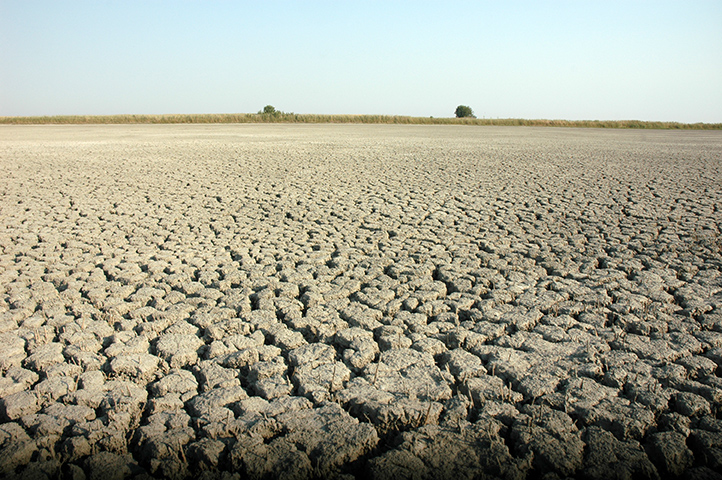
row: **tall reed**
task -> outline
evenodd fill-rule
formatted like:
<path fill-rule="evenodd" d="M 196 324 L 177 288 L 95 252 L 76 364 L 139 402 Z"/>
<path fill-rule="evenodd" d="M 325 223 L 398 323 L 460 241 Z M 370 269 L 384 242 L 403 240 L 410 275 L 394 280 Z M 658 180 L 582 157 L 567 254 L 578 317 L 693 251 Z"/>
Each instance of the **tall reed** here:
<path fill-rule="evenodd" d="M 671 129 L 718 130 L 722 129 L 722 123 L 688 123 L 626 120 L 618 121 L 582 120 L 510 119 L 427 117 L 376 115 L 336 115 L 281 113 L 277 112 L 273 114 L 176 114 L 154 115 L 114 115 L 98 116 L 76 115 L 19 117 L 0 117 L 0 124 L 30 125 L 45 124 L 177 124 L 250 123 L 338 123 L 448 125 L 516 126 L 598 128 L 651 129 Z"/>

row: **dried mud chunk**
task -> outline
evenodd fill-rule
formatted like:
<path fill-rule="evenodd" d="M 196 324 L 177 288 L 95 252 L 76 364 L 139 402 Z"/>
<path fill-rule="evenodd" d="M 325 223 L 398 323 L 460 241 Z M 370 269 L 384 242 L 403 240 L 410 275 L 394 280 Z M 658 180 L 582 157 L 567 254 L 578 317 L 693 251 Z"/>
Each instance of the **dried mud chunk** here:
<path fill-rule="evenodd" d="M 630 479 L 659 480 L 660 476 L 655 467 L 649 459 L 639 443 L 633 440 L 623 441 L 618 440 L 613 434 L 596 426 L 585 428 L 581 438 L 587 445 L 581 477 L 593 480 L 607 480 L 611 478 Z"/>
<path fill-rule="evenodd" d="M 59 403 L 55 403 L 44 408 L 42 413 L 58 418 L 66 419 L 71 424 L 94 420 L 96 415 L 95 410 L 86 406 L 70 405 L 66 405 Z"/>
<path fill-rule="evenodd" d="M 475 405 L 483 405 L 487 402 L 492 401 L 515 403 L 521 402 L 524 398 L 521 394 L 512 390 L 501 378 L 484 374 L 483 376 L 470 378 L 465 381 L 460 388 L 462 393 L 472 398 Z"/>
<path fill-rule="evenodd" d="M 636 354 L 639 358 L 651 360 L 655 362 L 673 362 L 682 356 L 682 353 L 671 348 L 666 340 L 657 340 L 644 336 L 633 334 L 627 334 L 623 339 L 613 341 L 610 345 L 613 349 L 624 350 Z"/>
<path fill-rule="evenodd" d="M 282 426 L 273 418 L 280 414 L 313 408 L 311 402 L 307 399 L 303 397 L 294 397 L 286 395 L 269 401 L 259 397 L 252 397 L 238 402 L 235 406 L 235 411 L 239 414 L 234 431 L 247 433 L 253 436 L 259 435 L 267 439 L 276 436 L 283 430 Z"/>
<path fill-rule="evenodd" d="M 456 395 L 445 402 L 443 412 L 441 418 L 441 424 L 449 427 L 459 426 L 468 419 L 470 409 L 473 405 L 471 400 L 466 396 Z"/>
<path fill-rule="evenodd" d="M 486 368 L 495 374 L 509 381 L 518 381 L 522 378 L 527 375 L 534 361 L 534 356 L 526 352 L 522 352 L 509 348 L 504 348 L 492 352 L 489 356 Z"/>
<path fill-rule="evenodd" d="M 191 281 L 186 281 L 181 284 L 181 292 L 187 296 L 193 296 L 198 294 L 205 288 L 203 284 L 199 282 Z"/>
<path fill-rule="evenodd" d="M 237 318 L 233 318 L 212 324 L 205 329 L 205 336 L 207 340 L 222 340 L 229 337 L 237 335 L 249 335 L 253 329 L 253 325 L 250 323 Z"/>
<path fill-rule="evenodd" d="M 411 339 L 404 335 L 404 329 L 399 326 L 393 325 L 385 325 L 376 329 L 377 340 L 381 351 L 384 351 L 392 349 L 406 349 L 411 347 L 412 343 Z"/>
<path fill-rule="evenodd" d="M 249 372 L 247 377 L 250 384 L 252 384 L 264 379 L 269 378 L 286 373 L 288 369 L 283 357 L 277 357 L 269 361 L 261 361 L 256 363 L 249 368 Z"/>
<path fill-rule="evenodd" d="M 575 378 L 568 381 L 564 389 L 564 408 L 572 416 L 584 418 L 588 416 L 590 411 L 604 399 L 617 397 L 619 393 L 616 389 L 601 385 L 594 380 L 589 378 Z"/>
<path fill-rule="evenodd" d="M 447 350 L 445 343 L 435 338 L 421 338 L 412 344 L 411 348 L 420 352 L 434 356 L 441 354 Z"/>
<path fill-rule="evenodd" d="M 415 331 L 416 328 L 422 327 L 427 325 L 428 319 L 426 315 L 419 313 L 414 313 L 407 311 L 400 311 L 394 316 L 395 320 L 402 321 L 410 330 Z"/>
<path fill-rule="evenodd" d="M 97 370 L 91 370 L 80 375 L 78 384 L 80 388 L 89 390 L 93 390 L 100 389 L 104 385 L 105 381 L 105 375 L 101 372 Z"/>
<path fill-rule="evenodd" d="M 100 339 L 91 331 L 81 330 L 82 327 L 75 324 L 70 324 L 60 336 L 60 341 L 68 345 L 72 345 L 82 351 L 96 353 L 102 349 L 103 345 Z"/>
<path fill-rule="evenodd" d="M 224 357 L 228 355 L 237 351 L 238 349 L 228 346 L 225 342 L 216 340 L 211 342 L 205 350 L 205 359 L 210 360 L 215 359 L 219 357 Z"/>
<path fill-rule="evenodd" d="M 171 368 L 178 368 L 197 363 L 198 358 L 198 349 L 205 344 L 201 339 L 194 335 L 174 334 L 164 334 L 158 340 L 155 347 L 159 357 L 167 362 Z"/>
<path fill-rule="evenodd" d="M 270 377 L 261 379 L 255 382 L 254 387 L 255 392 L 264 398 L 269 400 L 290 395 L 293 390 L 293 385 L 285 374 L 280 374 Z"/>
<path fill-rule="evenodd" d="M 240 382 L 238 370 L 225 368 L 213 362 L 204 361 L 200 364 L 193 367 L 193 370 L 200 383 L 199 386 L 201 392 L 206 392 L 218 388 L 227 388 L 240 386 Z M 180 372 L 186 372 L 182 370 Z"/>
<path fill-rule="evenodd" d="M 333 362 L 335 363 L 320 365 L 314 368 L 310 368 L 302 366 L 295 369 L 292 378 L 293 383 L 297 386 L 299 395 L 306 396 L 316 401 L 323 399 L 327 399 L 329 395 L 336 391 L 341 390 L 346 382 L 350 379 L 351 371 L 342 362 Z"/>
<path fill-rule="evenodd" d="M 255 396 L 253 396 L 246 399 L 237 402 L 235 411 L 240 415 L 244 415 L 246 413 L 255 413 L 266 412 L 269 407 L 270 402 L 262 398 Z"/>
<path fill-rule="evenodd" d="M 264 345 L 266 339 L 264 334 L 261 330 L 257 330 L 249 335 L 231 335 L 224 338 L 223 343 L 234 350 L 242 350 L 247 348 L 260 347 Z"/>
<path fill-rule="evenodd" d="M 25 390 L 5 397 L 0 400 L 0 412 L 4 420 L 11 421 L 18 419 L 26 415 L 30 415 L 36 413 L 41 407 L 38 401 L 38 397 L 34 392 Z"/>
<path fill-rule="evenodd" d="M 596 329 L 600 329 L 604 328 L 607 324 L 608 320 L 606 316 L 599 313 L 591 312 L 585 312 L 580 314 L 578 318 L 579 322 L 590 325 Z"/>
<path fill-rule="evenodd" d="M 192 312 L 191 316 L 187 321 L 193 325 L 201 329 L 204 329 L 217 322 L 236 317 L 237 313 L 235 310 L 224 307 L 208 306 L 207 304 L 199 306 L 194 310 L 191 303 L 189 307 L 189 313 Z"/>
<path fill-rule="evenodd" d="M 26 340 L 12 333 L 4 333 L 0 335 L 0 371 L 4 372 L 12 368 L 19 368 L 27 356 L 25 349 Z"/>
<path fill-rule="evenodd" d="M 352 462 L 372 450 L 378 444 L 378 437 L 376 431 L 371 425 L 360 423 L 335 403 L 327 403 L 318 408 L 280 414 L 275 418 L 283 426 L 288 442 L 303 447 L 322 476 L 327 476 L 341 466 Z"/>
<path fill-rule="evenodd" d="M 63 400 L 68 403 L 81 406 L 86 406 L 95 409 L 99 408 L 105 397 L 106 392 L 102 389 L 80 389 L 67 395 Z"/>
<path fill-rule="evenodd" d="M 430 479 L 433 477 L 429 470 L 421 459 L 408 450 L 399 450 L 395 449 L 389 451 L 378 457 L 373 458 L 369 462 L 369 468 L 370 478 L 375 480 Z M 455 473 L 453 478 L 460 478 Z M 444 478 L 440 476 L 434 478 Z"/>
<path fill-rule="evenodd" d="M 691 431 L 690 427 L 691 423 L 690 419 L 676 412 L 669 412 L 661 415 L 658 420 L 658 429 L 661 431 L 673 431 L 681 433 L 686 438 L 688 437 Z"/>
<path fill-rule="evenodd" d="M 37 373 L 18 367 L 12 367 L 7 371 L 3 377 L 0 377 L 0 398 L 22 391 L 27 389 L 38 381 L 39 377 Z"/>
<path fill-rule="evenodd" d="M 560 342 L 556 343 L 545 340 L 540 334 L 532 332 L 518 332 L 514 335 L 520 337 L 521 343 L 519 348 L 524 351 L 539 354 L 547 358 L 552 362 L 560 358 L 575 356 L 579 355 L 583 346 L 580 342 L 572 341 Z M 570 336 L 576 333 L 583 334 L 579 329 L 573 328 L 568 331 L 566 335 Z"/>
<path fill-rule="evenodd" d="M 45 374 L 48 378 L 61 376 L 64 377 L 76 377 L 83 373 L 83 369 L 78 365 L 67 363 L 62 363 L 64 364 L 59 364 L 48 367 L 45 371 Z"/>
<path fill-rule="evenodd" d="M 644 377 L 645 376 L 634 375 L 624 386 L 624 390 L 626 397 L 649 408 L 656 414 L 668 409 L 671 392 L 669 389 L 664 389 L 657 380 L 650 376 Z"/>
<path fill-rule="evenodd" d="M 347 406 L 359 405 L 369 401 L 385 404 L 393 402 L 396 397 L 392 394 L 378 389 L 362 377 L 356 377 L 349 382 L 344 390 L 337 392 L 336 396 L 339 401 Z"/>
<path fill-rule="evenodd" d="M 656 367 L 652 368 L 651 374 L 666 387 L 675 386 L 685 381 L 687 374 L 686 370 L 683 366 L 676 364 L 667 364 L 661 367 Z"/>
<path fill-rule="evenodd" d="M 88 480 L 122 480 L 129 477 L 134 474 L 138 474 L 142 472 L 133 458 L 129 455 L 120 455 L 109 452 L 100 452 L 91 456 L 84 461 L 85 469 L 88 475 Z"/>
<path fill-rule="evenodd" d="M 718 367 L 714 361 L 706 357 L 696 356 L 684 357 L 678 360 L 677 363 L 685 367 L 690 375 L 690 378 L 695 379 L 714 374 Z"/>
<path fill-rule="evenodd" d="M 397 448 L 371 460 L 369 466 L 371 478 L 378 479 L 407 478 L 455 480 L 478 478 L 480 471 L 492 478 L 519 480 L 525 478 L 529 468 L 529 458 L 515 459 L 499 435 L 501 424 L 494 420 L 487 419 L 462 429 L 440 427 L 432 425 L 425 426 L 415 431 L 402 434 L 402 442 Z"/>
<path fill-rule="evenodd" d="M 338 311 L 328 305 L 310 308 L 306 312 L 306 316 L 288 325 L 301 331 L 309 341 L 331 343 L 336 333 L 341 330 L 348 328 L 349 324 L 339 316 Z"/>
<path fill-rule="evenodd" d="M 76 390 L 76 381 L 70 377 L 51 377 L 35 385 L 33 389 L 40 401 L 45 404 L 52 402 L 67 394 Z"/>
<path fill-rule="evenodd" d="M 119 376 L 133 378 L 142 381 L 146 381 L 155 377 L 159 361 L 158 357 L 145 353 L 136 354 L 120 355 L 112 359 L 110 363 L 110 368 L 111 372 Z"/>
<path fill-rule="evenodd" d="M 250 366 L 258 362 L 260 357 L 258 348 L 247 348 L 242 350 L 241 350 L 214 358 L 213 361 L 216 361 L 224 367 L 229 368 L 234 368 L 238 369 Z"/>
<path fill-rule="evenodd" d="M 148 394 L 146 390 L 131 382 L 122 380 L 114 380 L 106 383 L 104 387 L 106 391 L 102 400 L 99 406 L 103 414 L 126 412 L 136 419 L 140 419 L 141 409 L 146 403 Z"/>
<path fill-rule="evenodd" d="M 195 416 L 200 417 L 210 413 L 214 409 L 226 406 L 244 399 L 248 398 L 246 391 L 239 386 L 228 388 L 218 388 L 193 397 L 187 404 L 190 413 Z"/>
<path fill-rule="evenodd" d="M 187 458 L 194 469 L 201 472 L 207 470 L 215 468 L 221 463 L 226 446 L 222 441 L 209 438 L 204 438 L 196 442 L 190 444 L 187 448 Z"/>
<path fill-rule="evenodd" d="M 140 457 L 150 465 L 150 471 L 154 476 L 179 477 L 183 478 L 188 466 L 183 452 L 186 445 L 195 439 L 195 433 L 193 429 L 189 427 L 181 427 L 169 429 L 161 429 L 154 435 L 150 435 L 139 445 Z"/>
<path fill-rule="evenodd" d="M 655 420 L 654 413 L 642 405 L 630 402 L 622 398 L 616 397 L 604 399 L 597 405 L 587 412 L 586 416 L 579 418 L 587 425 L 597 425 L 611 432 L 620 440 L 634 439 L 640 441 L 654 424 Z"/>
<path fill-rule="evenodd" d="M 290 330 L 284 326 L 284 328 L 279 328 L 273 329 L 272 335 L 272 342 L 277 346 L 283 350 L 286 351 L 294 349 L 306 344 L 306 341 L 301 333 Z"/>
<path fill-rule="evenodd" d="M 693 429 L 689 439 L 689 443 L 697 459 L 704 465 L 714 470 L 718 471 L 722 470 L 722 433 L 696 429 Z"/>
<path fill-rule="evenodd" d="M 336 361 L 336 351 L 332 346 L 322 343 L 312 343 L 300 347 L 291 351 L 288 357 L 290 364 L 295 367 L 315 368 L 321 365 L 333 363 Z"/>
<path fill-rule="evenodd" d="M 168 334 L 189 335 L 198 336 L 200 331 L 199 328 L 189 323 L 184 321 L 180 321 L 172 324 L 163 331 L 164 334 Z"/>
<path fill-rule="evenodd" d="M 13 422 L 0 425 L 0 473 L 7 475 L 13 473 L 18 466 L 27 465 L 31 460 L 37 449 L 36 443 L 32 440 L 21 426 L 16 423 Z"/>
<path fill-rule="evenodd" d="M 282 358 L 281 353 L 282 353 L 281 349 L 273 345 L 262 345 L 257 348 L 259 357 L 259 361 L 270 361 L 274 360 L 278 358 Z"/>
<path fill-rule="evenodd" d="M 532 399 L 555 391 L 562 380 L 568 375 L 566 367 L 562 364 L 552 362 L 556 357 L 534 353 L 523 352 L 508 348 L 503 348 L 492 352 L 488 355 L 489 361 L 485 369 L 508 381 L 528 399 Z M 474 353 L 481 353 L 481 349 L 477 348 Z"/>
<path fill-rule="evenodd" d="M 203 432 L 211 438 L 222 438 L 232 436 L 237 438 L 241 435 L 248 435 L 269 440 L 277 436 L 282 432 L 282 428 L 275 418 L 269 417 L 266 413 L 250 412 L 245 412 L 228 424 L 227 433 L 216 427 L 216 425 L 210 425 L 204 428 Z M 239 410 L 238 404 L 235 410 Z"/>
<path fill-rule="evenodd" d="M 701 379 L 704 383 L 698 382 L 694 380 L 686 379 L 673 385 L 673 387 L 681 391 L 693 393 L 702 397 L 712 405 L 722 405 L 722 379 L 715 376 L 707 376 Z"/>
<path fill-rule="evenodd" d="M 542 395 L 554 393 L 562 380 L 558 377 L 545 371 L 539 372 L 538 368 L 533 372 L 535 373 L 526 376 L 520 380 L 517 388 L 525 398 L 530 399 L 541 397 Z"/>
<path fill-rule="evenodd" d="M 686 437 L 680 433 L 676 432 L 660 432 L 651 435 L 647 443 L 647 450 L 651 459 L 657 466 L 662 475 L 676 477 L 682 475 L 684 471 L 691 467 L 694 461 L 694 456 L 692 452 L 686 445 Z"/>
<path fill-rule="evenodd" d="M 67 356 L 69 361 L 81 366 L 85 371 L 94 370 L 100 370 L 107 361 L 105 357 L 99 354 L 80 350 L 79 348 L 73 345 L 69 345 L 64 350 L 64 355 Z"/>
<path fill-rule="evenodd" d="M 36 414 L 23 417 L 22 422 L 25 427 L 37 440 L 42 440 L 38 442 L 38 446 L 49 446 L 47 442 L 53 444 L 60 439 L 64 432 L 71 423 L 66 419 L 60 418 L 45 414 Z"/>
<path fill-rule="evenodd" d="M 150 385 L 150 391 L 152 395 L 161 397 L 171 393 L 176 393 L 180 395 L 182 400 L 185 401 L 195 396 L 198 387 L 198 383 L 194 375 L 190 371 L 179 369 L 174 369 L 169 372 L 158 381 Z"/>
<path fill-rule="evenodd" d="M 359 328 L 370 331 L 382 326 L 380 321 L 384 314 L 379 310 L 367 307 L 367 306 L 357 302 L 353 302 L 340 313 L 341 318 L 346 321 L 347 321 L 350 326 Z"/>
<path fill-rule="evenodd" d="M 679 353 L 679 357 L 684 357 L 698 355 L 703 352 L 703 347 L 702 343 L 689 333 L 685 333 L 684 331 L 673 331 L 668 334 L 668 341 L 670 346 Z M 695 321 L 689 328 L 691 330 L 696 329 L 697 325 Z"/>
<path fill-rule="evenodd" d="M 395 349 L 387 351 L 383 354 L 379 363 L 369 365 L 363 369 L 363 377 L 370 383 L 379 389 L 401 397 L 416 398 L 424 400 L 439 401 L 451 398 L 452 394 L 449 384 L 453 382 L 453 377 L 447 373 L 445 376 L 436 365 L 434 359 L 431 355 L 409 349 Z"/>
<path fill-rule="evenodd" d="M 159 311 L 154 308 L 150 306 L 143 306 L 128 312 L 128 316 L 132 319 L 136 320 L 145 321 L 150 319 Z"/>
<path fill-rule="evenodd" d="M 279 323 L 279 321 L 275 313 L 275 308 L 273 311 L 269 310 L 254 310 L 243 315 L 241 319 L 251 324 L 254 330 L 260 328 L 265 325 L 273 325 Z"/>
<path fill-rule="evenodd" d="M 711 410 L 709 402 L 700 396 L 690 392 L 681 392 L 673 395 L 674 407 L 677 412 L 688 417 L 696 417 L 708 415 L 710 414 Z"/>
<path fill-rule="evenodd" d="M 527 406 L 525 410 L 526 416 L 518 418 L 512 426 L 511 438 L 514 442 L 516 451 L 523 456 L 533 451 L 533 466 L 540 474 L 554 472 L 562 476 L 571 476 L 582 467 L 584 447 L 580 433 L 569 416 L 562 412 L 554 410 L 546 406 Z"/>
<path fill-rule="evenodd" d="M 176 411 L 184 408 L 184 403 L 181 399 L 180 395 L 176 393 L 171 393 L 164 396 L 151 398 L 148 404 L 147 410 L 151 415 L 154 414 L 169 411 Z"/>
<path fill-rule="evenodd" d="M 342 353 L 342 357 L 345 363 L 356 372 L 358 372 L 374 360 L 379 352 L 379 346 L 373 339 L 365 338 L 355 338 Z"/>
<path fill-rule="evenodd" d="M 398 398 L 389 404 L 372 401 L 362 401 L 359 408 L 352 409 L 356 416 L 370 421 L 376 426 L 379 433 L 386 434 L 432 424 L 437 424 L 444 407 L 438 402 L 424 402 L 413 399 L 403 398 Z"/>
<path fill-rule="evenodd" d="M 222 407 L 208 409 L 201 417 L 194 418 L 194 425 L 199 434 L 211 438 L 227 438 L 232 436 L 239 431 L 243 431 L 243 429 L 236 430 L 234 427 L 236 423 L 240 423 L 240 420 L 234 421 L 234 413 L 230 408 Z"/>
<path fill-rule="evenodd" d="M 236 471 L 244 471 L 247 477 L 254 480 L 258 479 L 273 478 L 288 480 L 304 480 L 313 476 L 313 465 L 305 452 L 299 450 L 294 444 L 283 437 L 277 438 L 267 444 L 263 442 L 263 438 L 255 437 L 241 437 L 234 446 L 229 455 L 231 464 Z"/>
<path fill-rule="evenodd" d="M 23 362 L 26 367 L 39 372 L 54 364 L 61 363 L 65 361 L 63 354 L 63 344 L 54 342 L 38 346 L 34 351 L 32 355 L 28 356 Z"/>

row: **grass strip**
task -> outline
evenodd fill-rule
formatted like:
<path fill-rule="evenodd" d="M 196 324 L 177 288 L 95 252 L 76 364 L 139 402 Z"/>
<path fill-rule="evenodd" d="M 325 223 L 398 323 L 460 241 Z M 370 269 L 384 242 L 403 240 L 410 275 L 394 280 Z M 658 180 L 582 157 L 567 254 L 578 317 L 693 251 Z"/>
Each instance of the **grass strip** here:
<path fill-rule="evenodd" d="M 642 129 L 716 130 L 722 130 L 722 123 L 690 123 L 626 120 L 617 121 L 605 120 L 582 120 L 506 119 L 394 116 L 384 115 L 330 115 L 285 113 L 277 112 L 272 114 L 175 114 L 153 115 L 108 115 L 100 116 L 78 115 L 42 116 L 10 116 L 0 117 L 0 124 L 29 125 L 54 124 L 62 125 L 81 124 L 214 124 L 243 123 L 311 123 L 315 124 L 330 123 L 381 124 L 459 125 L 561 127 L 593 128 Z"/>

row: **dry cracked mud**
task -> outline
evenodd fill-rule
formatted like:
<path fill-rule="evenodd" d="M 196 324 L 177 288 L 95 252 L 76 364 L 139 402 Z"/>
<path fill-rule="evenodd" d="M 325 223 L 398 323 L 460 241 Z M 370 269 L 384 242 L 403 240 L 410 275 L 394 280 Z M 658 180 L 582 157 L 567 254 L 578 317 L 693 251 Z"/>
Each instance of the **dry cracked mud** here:
<path fill-rule="evenodd" d="M 719 478 L 722 462 L 722 133 L 714 132 L 633 131 L 444 126 L 302 125 L 178 125 L 170 126 L 3 126 L 0 136 L 0 477 L 57 479 L 186 478 L 320 478 L 511 478 Z"/>

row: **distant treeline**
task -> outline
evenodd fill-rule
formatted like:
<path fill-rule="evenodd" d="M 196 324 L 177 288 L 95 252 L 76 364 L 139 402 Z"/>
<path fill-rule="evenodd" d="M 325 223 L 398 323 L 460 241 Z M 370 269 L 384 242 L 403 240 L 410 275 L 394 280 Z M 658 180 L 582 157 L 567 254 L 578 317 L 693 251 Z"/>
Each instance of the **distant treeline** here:
<path fill-rule="evenodd" d="M 583 120 L 579 121 L 531 119 L 505 119 L 425 117 L 374 115 L 329 115 L 282 113 L 277 112 L 273 114 L 178 114 L 156 115 L 62 116 L 8 117 L 0 117 L 0 124 L 171 124 L 256 123 L 342 123 L 375 124 L 469 125 L 492 126 L 533 126 L 556 127 L 649 129 L 671 129 L 718 130 L 722 129 L 722 123 L 692 123 L 664 122 L 629 120 L 617 121 Z"/>

